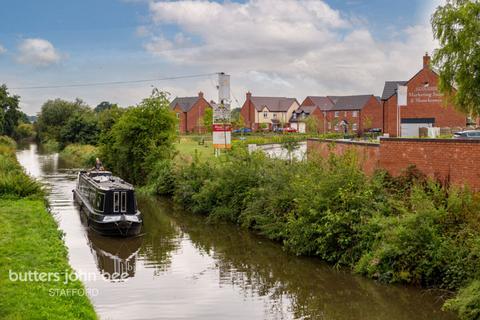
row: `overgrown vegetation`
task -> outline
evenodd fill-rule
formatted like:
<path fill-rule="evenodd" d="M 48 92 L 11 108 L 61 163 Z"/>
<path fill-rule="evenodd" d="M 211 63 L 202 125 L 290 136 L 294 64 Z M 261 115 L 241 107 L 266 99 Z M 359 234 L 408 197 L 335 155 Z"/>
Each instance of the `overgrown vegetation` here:
<path fill-rule="evenodd" d="M 0 319 L 97 319 L 96 314 L 87 296 L 81 293 L 71 294 L 65 294 L 66 290 L 84 290 L 83 284 L 78 280 L 64 283 L 62 279 L 58 281 L 13 281 L 9 273 L 22 274 L 30 272 L 58 274 L 62 277 L 67 273 L 74 273 L 68 263 L 67 251 L 62 240 L 62 234 L 58 229 L 54 219 L 46 210 L 41 186 L 35 181 L 25 174 L 15 157 L 15 142 L 10 138 L 0 135 L 0 218 L 1 222 L 0 227 Z"/>
<path fill-rule="evenodd" d="M 358 166 L 355 155 L 351 153 L 341 157 L 332 155 L 329 159 L 310 157 L 308 162 L 287 162 L 268 158 L 261 154 L 248 155 L 244 149 L 238 149 L 231 154 L 216 161 L 203 162 L 197 161 L 187 165 L 174 166 L 163 162 L 151 177 L 150 189 L 159 194 L 173 196 L 176 202 L 193 213 L 206 215 L 210 221 L 228 221 L 256 231 L 271 239 L 279 241 L 290 251 L 299 255 L 317 256 L 335 265 L 349 267 L 366 276 L 390 283 L 407 283 L 430 288 L 441 288 L 452 291 L 466 286 L 480 277 L 478 266 L 480 254 L 480 200 L 477 195 L 465 189 L 446 187 L 428 179 L 412 167 L 402 176 L 394 178 L 383 172 L 378 172 L 372 177 L 365 176 Z M 475 289 L 464 291 L 447 305 L 454 310 L 464 309 L 468 299 L 478 299 L 470 295 Z M 464 319 L 476 319 L 465 314 Z M 478 306 L 467 305 L 478 311 Z"/>
<path fill-rule="evenodd" d="M 77 165 L 83 167 L 93 167 L 95 163 L 95 160 L 99 152 L 97 147 L 90 145 L 74 144 L 70 144 L 63 149 L 60 153 L 62 159 L 74 165 Z"/>

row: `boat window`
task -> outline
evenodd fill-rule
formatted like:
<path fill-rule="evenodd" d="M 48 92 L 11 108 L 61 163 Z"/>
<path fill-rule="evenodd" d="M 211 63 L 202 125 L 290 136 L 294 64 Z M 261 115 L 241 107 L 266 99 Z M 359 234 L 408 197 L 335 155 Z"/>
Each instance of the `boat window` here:
<path fill-rule="evenodd" d="M 121 192 L 121 212 L 126 212 L 127 210 L 127 203 L 126 192 Z"/>
<path fill-rule="evenodd" d="M 114 204 L 113 208 L 114 210 L 112 211 L 117 212 L 119 211 L 119 192 L 114 192 Z"/>
<path fill-rule="evenodd" d="M 96 206 L 98 210 L 103 211 L 104 211 L 104 194 L 98 193 L 97 196 L 97 201 Z"/>

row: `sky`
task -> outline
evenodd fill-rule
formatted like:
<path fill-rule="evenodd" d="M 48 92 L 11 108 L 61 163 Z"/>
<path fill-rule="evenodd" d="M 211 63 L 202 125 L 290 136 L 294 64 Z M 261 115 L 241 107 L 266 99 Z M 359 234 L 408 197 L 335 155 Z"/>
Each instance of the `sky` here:
<path fill-rule="evenodd" d="M 6 84 L 11 93 L 20 95 L 22 110 L 30 115 L 36 114 L 47 99 L 61 98 L 69 100 L 80 98 L 93 107 L 105 100 L 124 106 L 135 105 L 150 94 L 153 87 L 169 92 L 172 98 L 179 96 L 194 96 L 201 90 L 209 100 L 218 100 L 216 72 L 231 74 L 232 107 L 240 107 L 245 99 L 245 94 L 295 97 L 301 102 L 308 95 L 381 94 L 385 80 L 407 80 L 420 69 L 424 52 L 432 53 L 437 45 L 432 36 L 429 19 L 440 0 L 222 0 L 180 1 L 138 0 L 89 0 L 75 1 L 53 0 L 10 0 L 2 2 L 0 14 L 0 84 Z M 203 75 L 199 77 L 104 85 L 64 87 L 70 85 L 166 78 L 192 75 Z M 33 86 L 54 86 L 57 88 L 27 89 Z"/>

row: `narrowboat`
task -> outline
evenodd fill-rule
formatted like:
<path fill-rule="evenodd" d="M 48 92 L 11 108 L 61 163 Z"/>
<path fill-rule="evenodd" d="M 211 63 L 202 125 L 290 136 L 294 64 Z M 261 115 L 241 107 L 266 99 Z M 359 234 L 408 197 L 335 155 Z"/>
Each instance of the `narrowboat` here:
<path fill-rule="evenodd" d="M 100 170 L 93 170 L 89 171 L 79 171 L 76 187 L 73 191 L 74 201 L 78 203 L 81 209 L 86 215 L 88 226 L 95 231 L 103 235 L 132 236 L 138 235 L 141 231 L 143 221 L 141 213 L 138 210 L 133 186 L 120 178 L 113 176 L 111 172 Z"/>

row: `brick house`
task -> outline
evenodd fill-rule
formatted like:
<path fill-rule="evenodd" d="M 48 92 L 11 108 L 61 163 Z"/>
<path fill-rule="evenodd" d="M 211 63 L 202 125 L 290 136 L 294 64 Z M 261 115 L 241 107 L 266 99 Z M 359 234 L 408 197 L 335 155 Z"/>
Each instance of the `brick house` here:
<path fill-rule="evenodd" d="M 457 110 L 450 104 L 447 105 L 442 93 L 438 91 L 438 85 L 439 77 L 437 73 L 430 68 L 430 57 L 427 53 L 423 58 L 423 68 L 419 71 L 408 81 L 389 81 L 385 82 L 382 98 L 383 114 L 383 131 L 393 137 L 399 136 L 418 136 L 418 128 L 423 127 L 457 127 L 464 128 L 467 124 L 467 116 Z M 408 87 L 407 92 L 407 106 L 397 107 L 397 89 L 399 85 Z"/>
<path fill-rule="evenodd" d="M 329 96 L 308 96 L 302 103 L 300 108 L 292 115 L 291 121 L 291 126 L 295 128 L 300 132 L 306 132 L 306 119 L 313 116 L 317 123 L 317 128 L 320 133 L 335 132 L 349 132 L 359 134 L 370 129 L 382 127 L 382 111 L 378 96 L 371 95 Z"/>
<path fill-rule="evenodd" d="M 299 103 L 295 98 L 277 97 L 262 97 L 254 96 L 249 92 L 247 92 L 245 101 L 241 109 L 240 113 L 245 123 L 245 126 L 253 130 L 257 130 L 263 126 L 266 126 L 269 130 L 273 130 L 278 127 L 289 126 L 289 121 L 294 111 L 300 107 Z"/>
<path fill-rule="evenodd" d="M 203 125 L 203 119 L 204 113 L 207 108 L 211 108 L 210 104 L 204 97 L 203 92 L 199 92 L 197 97 L 178 97 L 173 100 L 170 105 L 171 110 L 175 112 L 177 117 L 179 120 L 179 131 L 181 134 L 192 133 L 204 133 L 205 129 Z"/>

